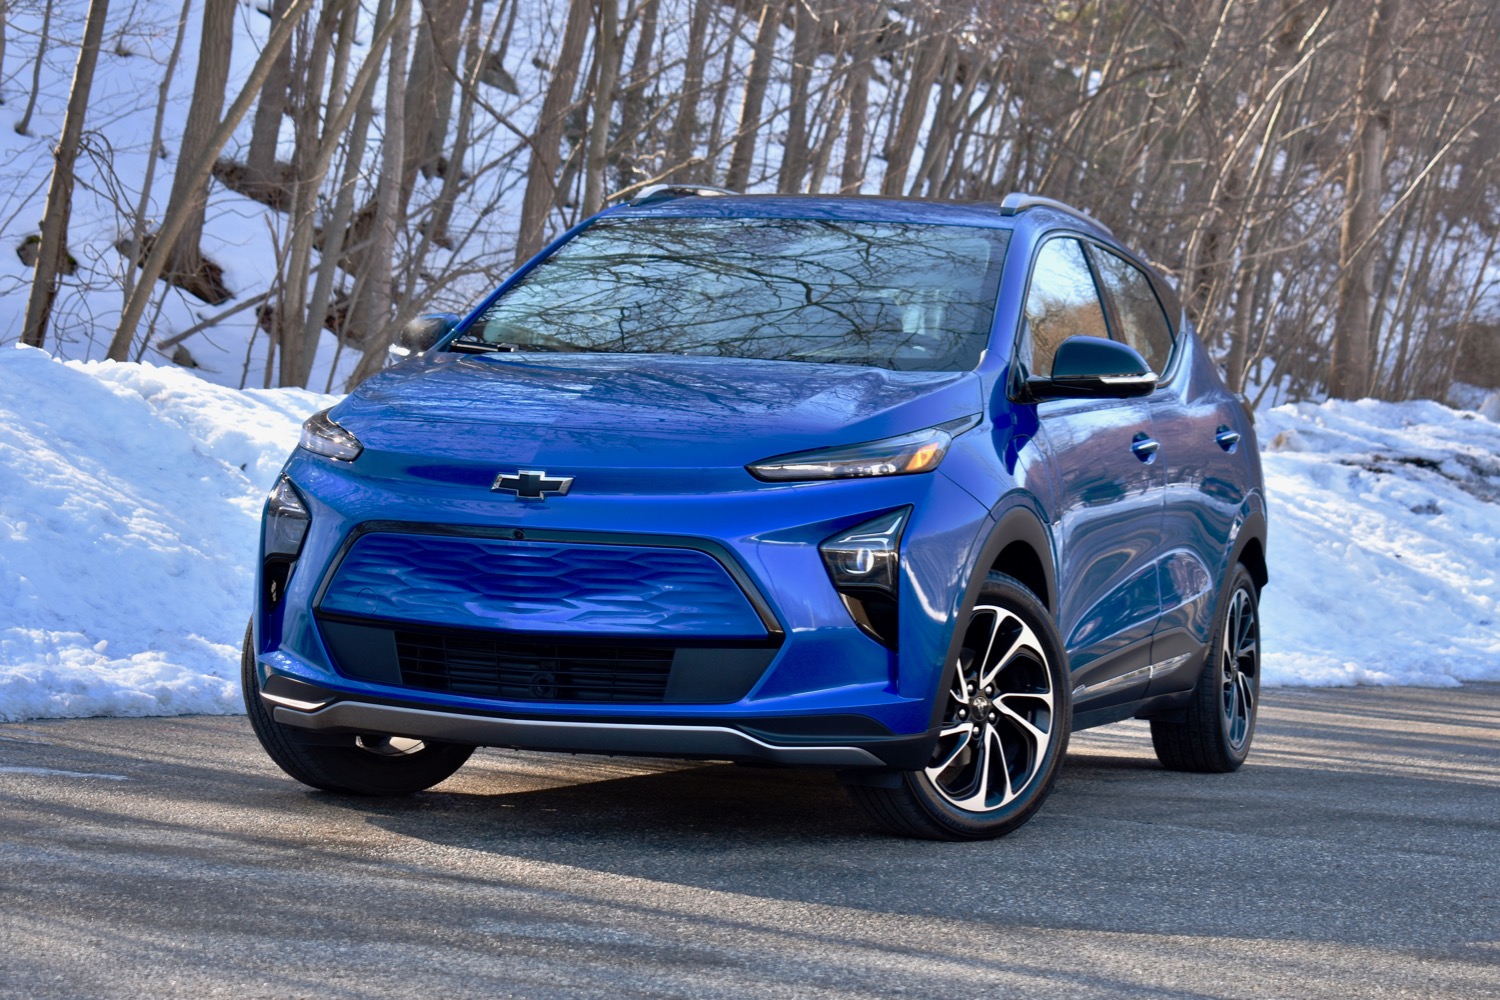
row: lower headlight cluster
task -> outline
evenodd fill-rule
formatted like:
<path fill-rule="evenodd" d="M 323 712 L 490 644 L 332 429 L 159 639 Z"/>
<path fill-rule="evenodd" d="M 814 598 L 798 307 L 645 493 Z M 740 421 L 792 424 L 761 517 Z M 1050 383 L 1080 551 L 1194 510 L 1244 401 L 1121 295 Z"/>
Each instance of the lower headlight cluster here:
<path fill-rule="evenodd" d="M 831 580 L 854 620 L 864 632 L 891 649 L 898 649 L 898 608 L 900 547 L 901 537 L 911 510 L 908 506 L 861 523 L 821 542 L 819 551 Z"/>
<path fill-rule="evenodd" d="M 305 502 L 287 477 L 281 475 L 268 496 L 262 523 L 262 559 L 263 597 L 266 608 L 273 608 L 280 602 L 310 525 L 311 516 Z"/>

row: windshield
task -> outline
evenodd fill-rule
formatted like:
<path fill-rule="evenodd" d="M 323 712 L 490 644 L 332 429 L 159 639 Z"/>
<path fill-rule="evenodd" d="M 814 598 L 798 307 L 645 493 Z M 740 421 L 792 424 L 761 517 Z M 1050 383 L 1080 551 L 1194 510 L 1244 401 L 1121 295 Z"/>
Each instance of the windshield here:
<path fill-rule="evenodd" d="M 899 370 L 955 371 L 975 368 L 988 339 L 1009 231 L 960 226 L 794 219 L 601 219 L 541 263 L 483 313 L 459 342 L 460 349 L 676 354 L 853 364 Z"/>

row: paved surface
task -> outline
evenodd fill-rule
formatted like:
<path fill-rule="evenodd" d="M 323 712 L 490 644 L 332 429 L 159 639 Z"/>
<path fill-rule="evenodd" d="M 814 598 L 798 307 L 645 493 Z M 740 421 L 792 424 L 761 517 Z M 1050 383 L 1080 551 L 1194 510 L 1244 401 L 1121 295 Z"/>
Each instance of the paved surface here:
<path fill-rule="evenodd" d="M 1137 722 L 1077 737 L 1056 793 L 1034 822 L 1002 842 L 953 845 L 895 840 L 869 829 L 825 774 L 485 751 L 439 790 L 401 801 L 356 800 L 307 791 L 282 776 L 260 752 L 243 718 L 38 722 L 0 726 L 0 997 L 211 997 L 789 996 L 1489 997 L 1500 997 L 1500 684 L 1448 690 L 1378 689 L 1269 691 L 1252 761 L 1235 776 L 1188 776 L 1161 771 Z"/>

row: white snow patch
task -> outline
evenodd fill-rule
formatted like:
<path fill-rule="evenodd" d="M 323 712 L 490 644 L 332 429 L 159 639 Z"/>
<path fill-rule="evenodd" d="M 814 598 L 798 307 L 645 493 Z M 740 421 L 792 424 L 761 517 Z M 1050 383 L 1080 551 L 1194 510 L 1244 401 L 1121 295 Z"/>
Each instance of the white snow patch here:
<path fill-rule="evenodd" d="M 1264 682 L 1272 684 L 1333 685 L 1369 684 L 1454 685 L 1463 680 L 1500 679 L 1500 426 L 1473 413 L 1423 401 L 1396 404 L 1365 401 L 1290 404 L 1261 414 L 1260 427 L 1270 518 L 1270 584 L 1263 597 Z"/>
<path fill-rule="evenodd" d="M 238 646 L 249 613 L 262 500 L 307 415 L 335 399 L 302 390 L 239 391 L 214 385 L 181 370 L 138 364 L 59 362 L 32 348 L 0 348 L 0 610 L 0 720 L 47 717 L 172 715 L 239 712 Z"/>

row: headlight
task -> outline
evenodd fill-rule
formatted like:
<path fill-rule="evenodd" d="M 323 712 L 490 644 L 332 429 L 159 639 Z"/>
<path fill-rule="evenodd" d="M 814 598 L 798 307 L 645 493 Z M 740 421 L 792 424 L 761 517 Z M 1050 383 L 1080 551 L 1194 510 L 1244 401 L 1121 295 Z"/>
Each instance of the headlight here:
<path fill-rule="evenodd" d="M 858 444 L 800 452 L 771 458 L 745 466 L 751 474 L 764 481 L 804 481 L 914 474 L 932 471 L 941 463 L 953 438 L 978 423 L 977 417 L 966 417 L 919 431 Z"/>
<path fill-rule="evenodd" d="M 353 461 L 362 453 L 362 445 L 354 435 L 330 419 L 326 409 L 314 414 L 305 421 L 302 428 L 299 446 L 313 453 L 344 461 Z"/>

